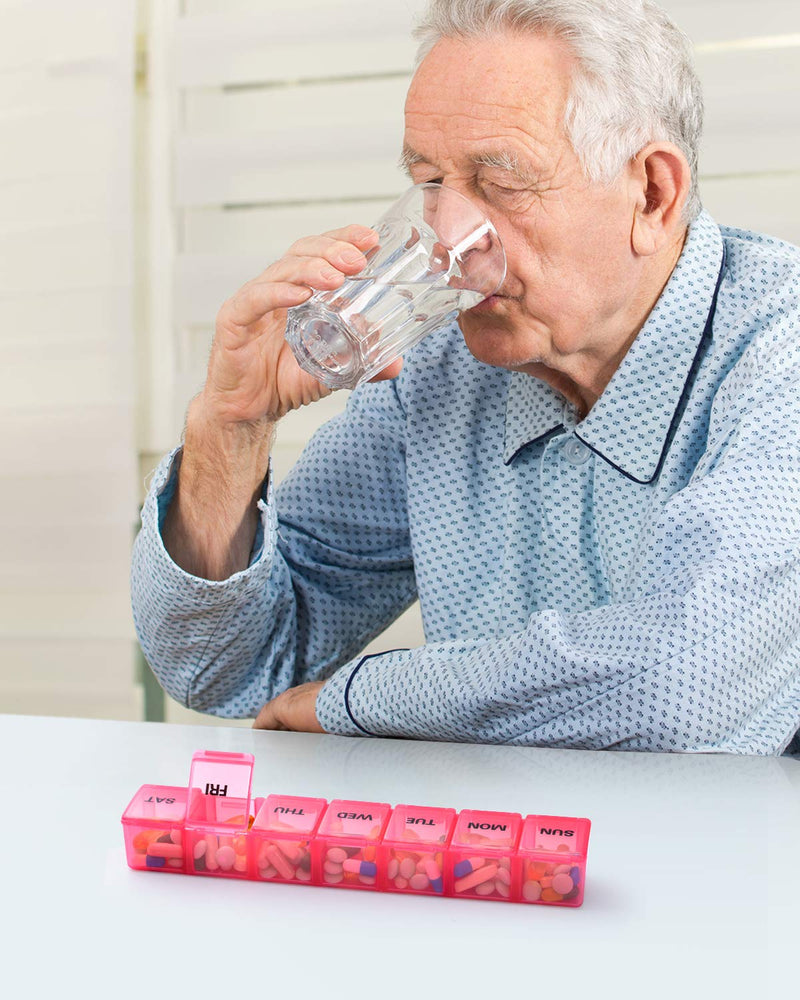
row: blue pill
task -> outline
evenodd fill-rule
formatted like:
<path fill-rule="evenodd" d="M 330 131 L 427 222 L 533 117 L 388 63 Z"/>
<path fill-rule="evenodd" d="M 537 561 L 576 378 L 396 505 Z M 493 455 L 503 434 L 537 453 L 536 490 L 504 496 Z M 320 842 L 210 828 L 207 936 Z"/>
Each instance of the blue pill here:
<path fill-rule="evenodd" d="M 377 867 L 376 863 L 367 861 L 362 861 L 360 867 L 360 874 L 367 876 L 376 876 L 377 872 Z"/>
<path fill-rule="evenodd" d="M 146 866 L 152 868 L 161 868 L 165 867 L 166 863 L 166 858 L 160 857 L 152 857 L 148 855 L 146 858 Z"/>
<path fill-rule="evenodd" d="M 472 873 L 473 869 L 469 860 L 464 860 L 455 864 L 454 869 L 454 874 L 456 878 L 460 878 Z"/>
<path fill-rule="evenodd" d="M 442 878 L 432 879 L 430 884 L 432 888 L 435 892 L 439 893 L 443 892 L 443 882 Z"/>
<path fill-rule="evenodd" d="M 577 866 L 573 866 L 570 871 L 569 875 L 575 885 L 579 884 L 580 878 L 580 870 Z"/>

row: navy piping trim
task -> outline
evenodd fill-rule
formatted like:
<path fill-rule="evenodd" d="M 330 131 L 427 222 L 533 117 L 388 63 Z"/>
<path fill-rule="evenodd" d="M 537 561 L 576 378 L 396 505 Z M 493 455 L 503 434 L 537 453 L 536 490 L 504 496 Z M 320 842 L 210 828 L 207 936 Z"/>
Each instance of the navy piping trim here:
<path fill-rule="evenodd" d="M 652 476 L 648 479 L 638 479 L 611 461 L 576 433 L 575 437 L 611 467 L 633 482 L 642 485 L 651 485 L 659 476 L 686 406 L 691 389 L 708 346 L 712 338 L 712 329 L 720 287 L 726 270 L 727 252 L 723 244 L 721 264 L 706 324 L 691 367 L 687 376 L 682 393 L 671 421 L 657 466 Z"/>
<path fill-rule="evenodd" d="M 351 712 L 349 704 L 349 691 L 356 674 L 362 666 L 367 660 L 385 655 L 389 653 L 403 651 L 408 651 L 408 647 L 399 649 L 388 650 L 378 653 L 365 655 L 360 660 L 352 672 L 347 681 L 344 693 L 344 698 L 345 708 L 350 719 L 354 726 L 366 735 L 376 737 L 380 735 L 369 731 L 359 724 Z"/>
<path fill-rule="evenodd" d="M 565 428 L 563 424 L 559 424 L 535 438 L 520 445 L 504 464 L 505 466 L 509 466 L 523 450 L 531 445 L 547 440 L 551 437 L 563 431 Z"/>

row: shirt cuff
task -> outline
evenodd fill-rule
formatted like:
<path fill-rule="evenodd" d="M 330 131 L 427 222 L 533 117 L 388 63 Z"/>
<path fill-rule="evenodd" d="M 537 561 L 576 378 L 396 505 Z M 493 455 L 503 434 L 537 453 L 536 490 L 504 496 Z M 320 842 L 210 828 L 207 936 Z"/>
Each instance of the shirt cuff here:
<path fill-rule="evenodd" d="M 156 571 L 152 576 L 165 591 L 171 593 L 179 592 L 189 601 L 194 600 L 203 606 L 230 599 L 231 593 L 251 586 L 253 577 L 260 577 L 270 572 L 272 560 L 277 544 L 277 518 L 273 496 L 274 492 L 271 465 L 265 479 L 258 505 L 260 516 L 248 567 L 221 581 L 208 580 L 188 573 L 174 562 L 164 546 L 162 530 L 165 517 L 175 492 L 182 453 L 182 448 L 176 448 L 163 459 L 155 471 L 141 514 L 143 535 L 152 539 L 150 546 L 150 565 Z"/>
<path fill-rule="evenodd" d="M 335 672 L 318 693 L 316 705 L 317 720 L 326 732 L 350 736 L 368 736 L 391 735 L 391 732 L 377 733 L 369 727 L 380 723 L 376 720 L 368 719 L 370 695 L 374 695 L 375 680 L 379 679 L 382 664 L 374 662 L 395 653 L 408 653 L 409 650 L 401 649 L 361 656 Z M 368 676 L 371 667 L 374 671 L 372 675 L 373 687 L 370 691 Z M 356 682 L 367 681 L 356 688 Z M 384 728 L 387 722 L 391 725 L 391 720 L 383 720 Z"/>

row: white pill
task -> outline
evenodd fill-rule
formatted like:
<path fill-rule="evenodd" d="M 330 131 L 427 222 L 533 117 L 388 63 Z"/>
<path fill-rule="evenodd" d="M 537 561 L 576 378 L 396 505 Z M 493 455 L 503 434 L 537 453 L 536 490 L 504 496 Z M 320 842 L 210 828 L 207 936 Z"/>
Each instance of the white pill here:
<path fill-rule="evenodd" d="M 419 891 L 421 891 L 429 888 L 430 882 L 425 872 L 416 874 L 410 879 L 409 884 L 410 888 Z"/>

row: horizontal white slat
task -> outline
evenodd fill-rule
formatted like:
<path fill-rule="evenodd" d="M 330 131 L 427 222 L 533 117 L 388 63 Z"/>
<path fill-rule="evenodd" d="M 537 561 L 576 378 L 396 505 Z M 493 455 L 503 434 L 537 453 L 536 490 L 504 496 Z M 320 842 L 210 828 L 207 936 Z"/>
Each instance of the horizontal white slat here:
<path fill-rule="evenodd" d="M 405 178 L 396 165 L 400 150 L 401 127 L 388 127 L 384 122 L 370 123 L 367 133 L 363 134 L 354 126 L 350 135 L 310 121 L 308 130 L 284 130 L 253 137 L 221 138 L 186 138 L 179 141 L 176 156 L 176 196 L 180 207 L 211 205 L 253 203 L 259 204 L 325 198 L 386 197 L 406 184 Z"/>
<path fill-rule="evenodd" d="M 104 469 L 81 475 L 71 471 L 55 476 L 48 469 L 48 453 L 40 454 L 42 467 L 37 475 L 14 474 L 7 469 L 0 469 L 0 534 L 4 529 L 2 524 L 10 522 L 12 531 L 20 526 L 57 528 L 59 534 L 65 529 L 71 532 L 93 530 L 96 525 L 117 526 L 124 532 L 129 531 L 134 522 L 137 512 L 134 496 L 132 475 L 109 475 Z M 130 447 L 132 440 L 125 443 Z"/>
<path fill-rule="evenodd" d="M 701 195 L 704 205 L 720 224 L 770 234 L 800 246 L 800 172 L 783 176 L 728 178 L 716 180 L 705 180 L 701 185 Z"/>
<path fill-rule="evenodd" d="M 414 45 L 409 36 L 414 4 L 375 4 L 366 0 L 351 0 L 346 4 L 299 1 L 291 4 L 273 3 L 265 12 L 263 4 L 258 13 L 215 13 L 180 19 L 176 27 L 175 68 L 177 83 L 183 86 L 209 86 L 271 80 L 291 80 L 407 70 L 413 64 Z"/>
<path fill-rule="evenodd" d="M 38 684 L 33 682 L 21 683 L 11 681 L 0 685 L 0 703 L 3 711 L 10 714 L 133 721 L 140 721 L 143 717 L 143 693 L 139 686 L 129 685 L 126 691 L 121 692 L 98 690 L 66 682 L 56 685 L 49 682 Z"/>
<path fill-rule="evenodd" d="M 133 50 L 125 44 L 131 38 L 134 21 L 132 4 L 109 3 L 105 0 L 38 0 L 34 3 L 25 0 L 4 4 L 2 11 L 2 31 L 0 35 L 0 68 L 11 69 L 45 63 L 90 71 L 97 63 L 107 61 L 109 51 L 117 51 L 121 57 L 129 51 L 131 59 Z"/>
<path fill-rule="evenodd" d="M 374 124 L 387 126 L 402 129 L 404 104 L 410 78 L 410 74 L 398 78 L 366 80 L 339 80 L 310 85 L 247 90 L 198 89 L 186 91 L 184 99 L 183 133 L 194 136 L 211 135 L 218 138 L 227 135 L 244 136 L 286 131 L 285 138 L 293 138 L 296 132 L 304 133 L 322 126 L 330 132 L 342 131 L 343 140 L 363 134 L 366 140 Z M 295 146 L 286 148 L 286 156 L 294 156 Z M 314 142 L 313 134 L 306 139 Z"/>
<path fill-rule="evenodd" d="M 0 674 L 0 691 L 9 681 L 8 665 L 14 663 L 13 680 L 20 684 L 51 684 L 65 686 L 71 683 L 75 687 L 95 688 L 100 690 L 129 692 L 135 680 L 135 649 L 130 638 L 107 639 L 99 637 L 93 642 L 74 636 L 40 637 L 12 637 L 0 634 L 0 663 L 7 667 Z"/>
<path fill-rule="evenodd" d="M 277 206 L 272 208 L 236 210 L 206 209 L 189 210 L 184 213 L 183 234 L 183 247 L 186 255 L 233 254 L 247 255 L 266 264 L 280 257 L 299 238 L 326 232 L 354 223 L 372 225 L 392 203 L 392 197 L 372 201 L 358 200 L 325 204 Z M 396 194 L 403 190 L 408 182 L 400 181 Z"/>
<path fill-rule="evenodd" d="M 45 570 L 35 579 L 28 577 L 5 582 L 0 588 L 2 611 L 0 615 L 0 635 L 6 640 L 37 637 L 41 639 L 96 639 L 100 641 L 123 639 L 128 640 L 134 637 L 126 569 L 117 565 L 110 580 L 102 573 L 79 590 L 71 579 L 53 581 Z"/>
<path fill-rule="evenodd" d="M 70 350 L 81 344 L 88 345 L 100 342 L 107 345 L 118 339 L 127 345 L 130 287 L 91 287 L 53 291 L 50 275 L 43 272 L 40 276 L 41 288 L 32 294 L 28 293 L 5 297 L 0 290 L 0 343 L 4 351 L 15 345 L 24 346 L 33 343 L 42 347 L 40 354 L 61 345 L 69 345 Z"/>
<path fill-rule="evenodd" d="M 0 589 L 33 584 L 41 587 L 44 579 L 53 588 L 62 589 L 68 586 L 92 591 L 101 584 L 115 590 L 119 594 L 127 590 L 127 569 L 130 559 L 131 533 L 125 524 L 59 525 L 50 528 L 47 522 L 34 525 L 0 524 L 0 551 L 4 552 L 0 567 Z"/>
<path fill-rule="evenodd" d="M 34 365 L 30 357 L 4 364 L 0 370 L 0 412 L 6 420 L 9 414 L 19 410 L 39 409 L 43 405 L 55 408 L 77 407 L 84 403 L 91 406 L 132 403 L 133 388 L 130 370 L 124 370 L 115 358 L 91 352 L 76 351 L 69 357 L 43 357 Z"/>
<path fill-rule="evenodd" d="M 117 230 L 107 221 L 55 227 L 43 227 L 32 231 L 0 235 L 0 296 L 7 297 L 22 293 L 40 293 L 45 289 L 50 292 L 73 288 L 116 286 L 123 282 L 129 284 L 132 264 L 132 240 L 120 217 Z"/>
<path fill-rule="evenodd" d="M 0 161 L 0 183 L 33 178 L 62 178 L 66 175 L 78 174 L 87 171 L 109 170 L 119 174 L 127 169 L 130 153 L 129 136 L 101 122 L 91 108 L 68 115 L 60 115 L 47 110 L 34 110 L 6 116 L 1 123 L 4 142 L 4 154 Z M 118 105 L 119 113 L 106 116 L 112 121 L 125 119 L 125 105 L 121 100 Z"/>
<path fill-rule="evenodd" d="M 43 183 L 40 177 L 33 179 L 26 177 L 3 183 L 0 187 L 0 240 L 7 235 L 33 230 L 55 229 L 65 226 L 96 226 L 102 222 L 118 228 L 125 218 L 130 199 L 129 187 L 123 175 L 93 170 L 87 167 L 79 173 L 65 174 L 58 173 Z"/>
<path fill-rule="evenodd" d="M 0 435 L 0 475 L 36 476 L 46 473 L 56 477 L 72 473 L 86 484 L 88 494 L 100 490 L 102 477 L 119 479 L 132 474 L 130 455 L 126 453 L 127 440 L 131 432 L 129 422 L 124 429 L 120 426 L 121 416 L 129 411 L 116 400 L 106 407 L 92 407 L 82 402 L 71 410 L 48 407 L 45 400 L 40 398 L 40 405 L 31 410 L 15 411 L 13 419 L 13 432 Z"/>

